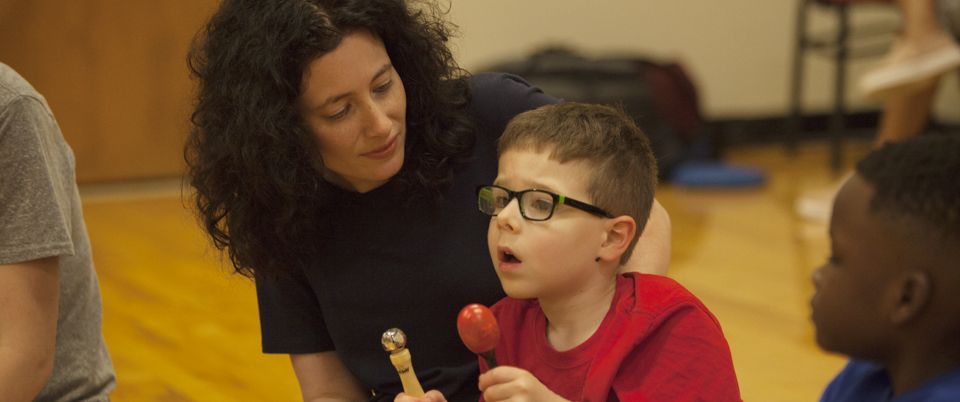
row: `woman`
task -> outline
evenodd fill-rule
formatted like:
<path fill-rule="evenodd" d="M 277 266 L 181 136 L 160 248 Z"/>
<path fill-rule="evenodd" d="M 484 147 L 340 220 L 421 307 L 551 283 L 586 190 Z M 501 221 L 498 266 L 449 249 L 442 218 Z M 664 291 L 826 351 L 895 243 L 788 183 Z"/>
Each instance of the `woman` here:
<path fill-rule="evenodd" d="M 485 248 L 486 218 L 475 211 L 474 185 L 490 182 L 496 175 L 495 141 L 511 116 L 556 101 L 516 77 L 494 74 L 469 76 L 457 67 L 445 43 L 450 31 L 433 4 L 409 7 L 401 0 L 225 0 L 191 51 L 190 66 L 200 85 L 186 154 L 200 218 L 217 247 L 228 251 L 235 270 L 256 280 L 264 353 L 289 353 L 305 400 L 328 398 L 335 400 L 392 399 L 401 389 L 398 376 L 378 342 L 383 331 L 394 326 L 406 331 L 417 372 L 425 389 L 440 389 L 450 401 L 478 399 L 476 358 L 462 345 L 454 330 L 457 311 L 469 302 L 491 304 L 503 296 Z M 660 206 L 637 250 L 648 270 L 664 272 L 669 251 L 669 220 Z"/>

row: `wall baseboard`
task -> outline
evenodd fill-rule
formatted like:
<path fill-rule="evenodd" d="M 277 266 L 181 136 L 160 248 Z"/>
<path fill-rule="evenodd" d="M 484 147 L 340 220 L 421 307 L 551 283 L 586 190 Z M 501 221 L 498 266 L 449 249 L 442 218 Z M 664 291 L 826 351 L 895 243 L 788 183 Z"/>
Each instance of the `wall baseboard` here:
<path fill-rule="evenodd" d="M 707 121 L 708 132 L 719 154 L 723 149 L 734 146 L 773 143 L 788 144 L 792 141 L 798 143 L 831 139 L 830 123 L 831 115 L 826 113 L 804 115 L 798 123 L 799 129 L 793 129 L 790 115 L 774 115 L 749 118 L 723 118 Z M 873 138 L 877 130 L 881 114 L 881 110 L 865 110 L 848 113 L 845 117 L 841 138 Z M 942 123 L 931 119 L 923 132 L 960 133 L 960 125 Z"/>
<path fill-rule="evenodd" d="M 716 119 L 709 122 L 711 133 L 718 141 L 718 145 L 729 146 L 776 142 L 819 140 L 830 138 L 831 134 L 829 127 L 831 115 L 827 113 L 803 115 L 797 123 L 797 128 L 792 127 L 793 123 L 789 115 L 774 115 L 746 118 Z M 871 136 L 876 129 L 879 120 L 880 112 L 876 110 L 849 113 L 845 116 L 843 138 L 852 137 Z"/>

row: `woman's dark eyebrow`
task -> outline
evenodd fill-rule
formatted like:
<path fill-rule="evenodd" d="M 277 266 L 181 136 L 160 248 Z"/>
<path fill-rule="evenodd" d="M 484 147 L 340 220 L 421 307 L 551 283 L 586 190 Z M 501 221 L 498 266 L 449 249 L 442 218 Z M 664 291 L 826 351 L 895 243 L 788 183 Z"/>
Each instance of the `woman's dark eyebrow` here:
<path fill-rule="evenodd" d="M 315 109 L 320 109 L 331 103 L 338 101 L 343 98 L 349 96 L 352 92 L 343 93 L 334 95 L 329 97 Z M 388 62 L 378 70 L 375 74 L 371 80 L 371 82 L 375 81 L 384 74 L 388 72 L 392 67 L 392 63 Z"/>

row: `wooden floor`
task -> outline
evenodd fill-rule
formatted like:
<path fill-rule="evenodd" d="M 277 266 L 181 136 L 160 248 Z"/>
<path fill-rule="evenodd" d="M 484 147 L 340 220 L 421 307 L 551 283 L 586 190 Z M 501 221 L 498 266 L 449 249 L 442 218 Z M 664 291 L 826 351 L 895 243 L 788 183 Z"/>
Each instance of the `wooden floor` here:
<path fill-rule="evenodd" d="M 136 192 L 83 188 L 84 208 L 104 300 L 104 331 L 118 374 L 118 386 L 111 399 L 118 402 L 185 401 L 299 401 L 296 382 L 286 357 L 260 354 L 257 310 L 252 283 L 230 274 L 210 247 L 182 202 L 175 184 L 166 191 Z M 657 196 L 670 212 L 674 226 L 672 276 L 699 296 L 718 317 L 730 343 L 743 397 L 748 401 L 814 401 L 845 360 L 822 352 L 814 344 L 808 304 L 812 291 L 810 272 L 827 257 L 826 225 L 804 222 L 793 215 L 793 201 L 800 192 L 829 185 L 836 178 L 827 168 L 827 153 L 824 144 L 807 144 L 792 158 L 776 145 L 732 150 L 727 161 L 763 168 L 770 178 L 762 188 L 735 190 L 696 190 L 662 186 Z M 847 145 L 847 161 L 860 156 L 868 149 L 865 142 Z"/>

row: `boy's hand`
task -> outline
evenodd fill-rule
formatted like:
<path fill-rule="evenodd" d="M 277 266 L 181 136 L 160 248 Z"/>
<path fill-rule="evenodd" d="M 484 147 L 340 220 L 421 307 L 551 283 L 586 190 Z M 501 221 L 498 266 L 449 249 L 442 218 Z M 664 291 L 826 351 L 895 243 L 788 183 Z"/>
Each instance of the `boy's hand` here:
<path fill-rule="evenodd" d="M 522 401 L 567 401 L 550 390 L 540 381 L 528 371 L 516 367 L 506 366 L 499 366 L 479 376 L 479 387 L 486 402 L 494 402 L 506 400 L 521 402 Z"/>
<path fill-rule="evenodd" d="M 431 390 L 426 392 L 424 396 L 418 397 L 411 396 L 407 394 L 401 393 L 396 396 L 394 402 L 446 402 L 446 400 L 442 393 L 436 390 Z"/>

